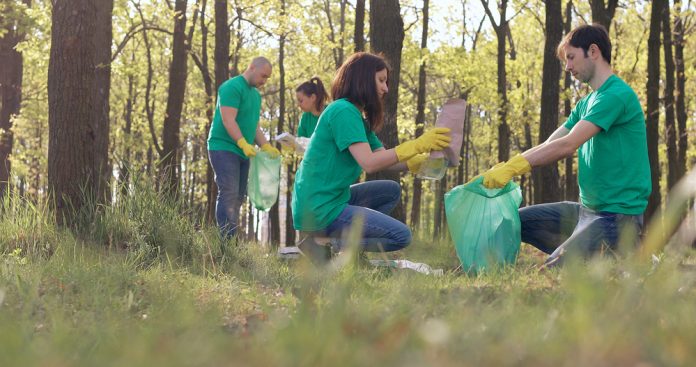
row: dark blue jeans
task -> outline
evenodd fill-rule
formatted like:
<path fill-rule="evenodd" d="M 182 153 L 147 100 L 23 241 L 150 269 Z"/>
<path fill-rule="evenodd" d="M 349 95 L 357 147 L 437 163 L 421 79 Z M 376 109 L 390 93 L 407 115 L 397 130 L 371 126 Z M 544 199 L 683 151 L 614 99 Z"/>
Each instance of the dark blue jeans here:
<path fill-rule="evenodd" d="M 376 180 L 352 185 L 350 189 L 351 197 L 346 207 L 341 213 L 321 234 L 333 237 L 339 250 L 345 245 L 341 240 L 344 231 L 349 229 L 355 217 L 363 216 L 363 224 L 361 245 L 365 251 L 375 252 L 384 251 L 395 251 L 400 250 L 409 245 L 412 237 L 410 229 L 404 224 L 388 215 L 399 201 L 401 193 L 400 185 L 394 181 L 386 180 Z"/>
<path fill-rule="evenodd" d="M 546 261 L 547 264 L 560 264 L 569 254 L 587 258 L 595 254 L 606 250 L 610 252 L 616 251 L 620 240 L 625 241 L 632 245 L 636 245 L 643 226 L 643 216 L 594 211 L 575 202 L 553 203 L 534 205 L 519 209 L 521 224 L 521 241 L 529 244 L 550 255 Z"/>
<path fill-rule="evenodd" d="M 216 204 L 216 221 L 223 238 L 229 238 L 235 235 L 238 225 L 238 221 L 240 208 L 245 198 L 247 190 L 247 181 L 250 164 L 249 160 L 229 151 L 212 150 L 208 152 L 210 162 L 215 175 L 215 181 L 218 188 L 218 192 Z"/>

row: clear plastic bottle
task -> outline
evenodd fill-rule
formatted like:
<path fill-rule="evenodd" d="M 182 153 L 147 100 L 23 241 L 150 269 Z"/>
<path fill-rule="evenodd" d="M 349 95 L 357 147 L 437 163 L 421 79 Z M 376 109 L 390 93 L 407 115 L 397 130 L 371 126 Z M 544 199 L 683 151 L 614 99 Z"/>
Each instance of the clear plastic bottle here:
<path fill-rule="evenodd" d="M 429 180 L 440 180 L 445 175 L 449 162 L 447 158 L 443 157 L 430 157 L 425 161 L 423 162 L 417 174 L 418 178 Z"/>

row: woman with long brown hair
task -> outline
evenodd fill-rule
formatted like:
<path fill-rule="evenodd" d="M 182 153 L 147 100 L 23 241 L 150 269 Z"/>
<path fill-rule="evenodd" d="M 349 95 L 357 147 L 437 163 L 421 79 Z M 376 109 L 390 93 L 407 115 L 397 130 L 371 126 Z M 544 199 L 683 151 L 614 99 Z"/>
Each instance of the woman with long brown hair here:
<path fill-rule="evenodd" d="M 343 232 L 350 227 L 356 217 L 362 217 L 364 221 L 360 246 L 366 251 L 396 251 L 408 246 L 411 240 L 411 231 L 406 225 L 388 215 L 399 201 L 401 190 L 397 181 L 380 180 L 354 184 L 363 171 L 372 173 L 387 169 L 403 170 L 408 168 L 414 170 L 417 163 L 422 162 L 417 155 L 435 150 L 440 150 L 449 145 L 448 128 L 436 128 L 428 131 L 415 140 L 405 142 L 392 149 L 385 149 L 375 133 L 382 128 L 384 121 L 384 97 L 388 90 L 389 67 L 381 56 L 360 52 L 349 57 L 338 70 L 332 86 L 332 96 L 334 100 L 322 113 L 296 176 L 292 204 L 294 227 L 303 232 L 303 238 L 298 246 L 312 261 L 320 263 L 330 259 L 332 245 L 339 252 L 343 245 L 340 241 Z M 332 239 L 329 246 L 317 242 L 316 237 L 328 237 Z"/>

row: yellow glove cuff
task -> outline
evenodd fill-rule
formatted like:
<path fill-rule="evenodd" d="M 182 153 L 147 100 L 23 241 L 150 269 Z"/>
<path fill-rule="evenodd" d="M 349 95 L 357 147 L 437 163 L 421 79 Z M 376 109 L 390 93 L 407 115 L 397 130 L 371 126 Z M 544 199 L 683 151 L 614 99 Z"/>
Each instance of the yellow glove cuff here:
<path fill-rule="evenodd" d="M 510 167 L 514 170 L 515 176 L 522 175 L 531 171 L 532 168 L 528 160 L 523 156 L 519 154 L 510 159 L 506 164 L 506 165 Z"/>

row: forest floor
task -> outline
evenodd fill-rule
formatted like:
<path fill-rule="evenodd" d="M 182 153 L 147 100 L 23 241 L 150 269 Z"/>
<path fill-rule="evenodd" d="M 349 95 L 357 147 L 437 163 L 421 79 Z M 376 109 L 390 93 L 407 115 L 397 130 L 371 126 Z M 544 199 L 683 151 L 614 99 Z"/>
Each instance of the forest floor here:
<path fill-rule="evenodd" d="M 343 265 L 320 271 L 303 261 L 284 261 L 255 243 L 219 243 L 212 228 L 190 230 L 174 223 L 176 210 L 157 216 L 141 216 L 140 225 L 124 224 L 126 210 L 114 210 L 90 229 L 90 236 L 78 236 L 40 221 L 42 210 L 13 207 L 14 215 L 5 215 L 0 224 L 0 330 L 0 366 L 489 366 L 512 365 L 555 366 L 665 366 L 693 365 L 696 361 L 696 272 L 693 265 L 696 253 L 675 251 L 650 264 L 601 260 L 540 272 L 541 253 L 524 244 L 517 265 L 473 276 L 457 271 L 458 260 L 450 242 L 416 240 L 412 246 L 392 256 L 426 263 L 445 272 L 440 276 L 423 274 L 407 269 L 376 268 L 349 257 Z M 139 217 L 136 206 L 129 206 L 131 221 Z"/>

